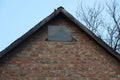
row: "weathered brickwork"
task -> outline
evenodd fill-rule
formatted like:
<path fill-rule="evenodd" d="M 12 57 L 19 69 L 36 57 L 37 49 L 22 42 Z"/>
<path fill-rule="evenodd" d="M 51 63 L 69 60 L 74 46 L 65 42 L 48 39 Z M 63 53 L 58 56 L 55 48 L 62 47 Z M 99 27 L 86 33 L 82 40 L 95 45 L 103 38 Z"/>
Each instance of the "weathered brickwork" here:
<path fill-rule="evenodd" d="M 9 55 L 5 55 L 1 60 L 0 58 L 0 80 L 120 80 L 120 62 L 119 62 L 105 50 L 98 44 L 93 40 L 86 34 L 81 30 L 78 29 L 77 26 L 65 18 L 61 16 L 57 17 L 45 25 L 42 29 L 38 30 L 35 34 L 32 35 L 22 43 L 16 48 L 9 53 Z M 64 25 L 68 27 L 72 32 L 73 37 L 78 41 L 75 42 L 54 42 L 46 41 L 47 37 L 47 26 L 50 25 Z"/>

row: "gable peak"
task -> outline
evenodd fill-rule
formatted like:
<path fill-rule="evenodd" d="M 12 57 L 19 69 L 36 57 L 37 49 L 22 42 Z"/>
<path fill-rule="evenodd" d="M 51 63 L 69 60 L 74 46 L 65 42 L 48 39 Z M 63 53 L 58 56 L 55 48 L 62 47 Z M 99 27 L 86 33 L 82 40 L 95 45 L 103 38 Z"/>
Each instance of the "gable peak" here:
<path fill-rule="evenodd" d="M 60 10 L 65 8 L 61 6 L 56 9 L 60 9 Z"/>

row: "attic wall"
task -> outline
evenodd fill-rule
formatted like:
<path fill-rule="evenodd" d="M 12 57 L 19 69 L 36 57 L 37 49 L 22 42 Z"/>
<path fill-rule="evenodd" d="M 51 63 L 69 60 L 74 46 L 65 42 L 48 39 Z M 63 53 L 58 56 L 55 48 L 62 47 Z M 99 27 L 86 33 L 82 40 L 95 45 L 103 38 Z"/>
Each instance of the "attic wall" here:
<path fill-rule="evenodd" d="M 48 23 L 42 28 L 32 35 L 22 43 L 16 48 L 9 53 L 9 55 L 5 55 L 0 61 L 0 80 L 120 80 L 120 62 L 119 62 L 99 45 L 94 41 L 86 34 L 81 30 L 78 29 L 77 26 L 63 16 L 57 16 L 57 17 Z M 78 42 L 54 42 L 46 41 L 47 37 L 48 37 L 47 32 L 47 26 L 49 25 L 63 25 L 68 27 L 72 32 L 73 37 L 78 40 L 76 41 Z"/>

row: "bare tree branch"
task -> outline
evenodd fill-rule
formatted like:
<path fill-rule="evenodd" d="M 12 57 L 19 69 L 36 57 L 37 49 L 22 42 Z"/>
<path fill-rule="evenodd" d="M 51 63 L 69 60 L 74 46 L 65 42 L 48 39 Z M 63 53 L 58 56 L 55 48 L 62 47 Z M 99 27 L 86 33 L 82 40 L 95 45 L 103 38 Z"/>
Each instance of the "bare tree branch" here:
<path fill-rule="evenodd" d="M 105 35 L 101 34 L 100 29 L 102 28 L 103 30 L 103 26 L 106 30 L 104 31 L 108 31 L 104 33 L 107 34 L 106 39 L 104 39 L 105 42 L 116 51 L 119 53 L 120 53 L 120 9 L 119 5 L 118 5 L 116 0 L 111 0 L 111 1 L 109 0 L 109 2 L 106 2 L 105 8 L 107 8 L 107 12 L 103 11 L 104 10 L 103 7 L 102 8 L 100 4 L 96 5 L 95 3 L 93 6 L 94 7 L 83 7 L 83 5 L 82 1 L 78 8 L 76 12 L 77 18 L 87 26 L 87 28 L 93 32 L 99 37 L 103 39 L 103 36 Z M 106 13 L 108 18 L 106 20 L 103 16 L 104 13 Z M 108 19 L 109 18 L 111 19 Z"/>
<path fill-rule="evenodd" d="M 117 4 L 116 0 L 111 0 L 111 2 L 107 3 L 106 1 L 107 11 L 108 12 L 112 22 L 110 24 L 108 28 L 109 28 L 109 30 L 107 29 L 110 40 L 108 40 L 109 45 L 115 50 L 118 52 L 120 51 L 120 9 L 118 5 Z"/>
<path fill-rule="evenodd" d="M 100 3 L 98 6 L 97 4 L 97 8 L 95 3 L 94 6 L 92 8 L 88 7 L 83 7 L 82 1 L 78 8 L 76 12 L 77 18 L 83 21 L 84 24 L 85 22 L 85 24 L 89 30 L 90 30 L 95 33 L 95 34 L 101 38 L 102 36 L 101 37 L 100 33 L 98 29 L 103 25 L 103 18 L 101 16 L 102 10 L 103 12 L 103 7 L 101 7 Z"/>

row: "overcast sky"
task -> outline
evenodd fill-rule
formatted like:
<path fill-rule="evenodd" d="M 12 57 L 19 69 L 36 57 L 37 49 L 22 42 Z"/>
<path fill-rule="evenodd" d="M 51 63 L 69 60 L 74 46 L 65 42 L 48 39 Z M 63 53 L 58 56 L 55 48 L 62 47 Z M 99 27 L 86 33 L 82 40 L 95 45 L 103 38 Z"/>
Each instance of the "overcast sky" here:
<path fill-rule="evenodd" d="M 54 9 L 59 8 L 57 7 L 62 6 L 70 13 L 75 17 L 77 16 L 75 16 L 75 12 L 77 9 L 78 3 L 80 3 L 80 0 L 0 0 L 0 51 L 1 51 L 9 45 L 14 41 L 25 33 L 30 29 L 33 27 L 39 22 L 54 11 Z M 93 5 L 94 2 L 104 1 L 102 0 L 84 0 L 84 3 L 87 5 Z"/>

